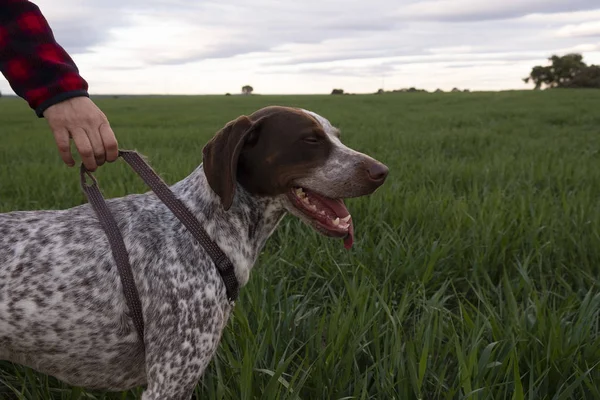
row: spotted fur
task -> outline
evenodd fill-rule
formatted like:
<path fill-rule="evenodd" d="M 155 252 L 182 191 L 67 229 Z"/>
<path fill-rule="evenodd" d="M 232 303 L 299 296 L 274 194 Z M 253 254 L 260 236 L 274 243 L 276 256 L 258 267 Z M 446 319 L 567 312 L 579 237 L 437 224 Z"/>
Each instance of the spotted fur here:
<path fill-rule="evenodd" d="M 181 223 L 152 192 L 106 200 L 124 238 L 142 305 L 145 324 L 145 351 L 135 329 L 123 296 L 121 283 L 107 239 L 90 205 L 85 204 L 66 210 L 38 211 L 14 211 L 0 215 L 0 358 L 27 366 L 76 386 L 113 391 L 120 391 L 142 385 L 146 387 L 142 399 L 188 399 L 215 352 L 231 312 L 222 280 L 208 255 Z M 293 208 L 285 194 L 265 196 L 253 194 L 236 182 L 234 202 L 227 211 L 222 207 L 221 198 L 210 188 L 202 163 L 187 177 L 171 186 L 173 191 L 190 209 L 210 236 L 232 261 L 241 288 L 247 283 L 252 268 L 262 248 L 285 214 Z M 363 195 L 374 190 L 363 185 L 343 185 L 357 178 L 356 168 L 367 156 L 349 150 L 333 135 L 331 125 L 319 116 L 305 112 L 306 118 L 315 118 L 332 139 L 334 151 L 321 167 L 308 171 L 303 184 L 323 189 L 323 193 L 339 196 Z M 333 181 L 341 182 L 342 186 L 330 186 Z M 281 112 L 299 112 L 291 109 L 280 109 Z M 295 127 L 285 127 L 293 133 Z"/>

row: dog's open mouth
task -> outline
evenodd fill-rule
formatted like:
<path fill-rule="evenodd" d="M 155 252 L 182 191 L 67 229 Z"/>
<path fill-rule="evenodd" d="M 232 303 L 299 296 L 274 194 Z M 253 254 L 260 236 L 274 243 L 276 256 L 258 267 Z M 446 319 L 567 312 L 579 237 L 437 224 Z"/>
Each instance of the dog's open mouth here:
<path fill-rule="evenodd" d="M 344 245 L 346 249 L 351 249 L 354 239 L 353 224 L 351 216 L 344 203 L 343 199 L 333 199 L 320 195 L 305 188 L 295 187 L 288 192 L 288 196 L 294 206 L 306 216 L 312 223 L 313 227 L 323 234 L 328 236 L 344 238 Z"/>

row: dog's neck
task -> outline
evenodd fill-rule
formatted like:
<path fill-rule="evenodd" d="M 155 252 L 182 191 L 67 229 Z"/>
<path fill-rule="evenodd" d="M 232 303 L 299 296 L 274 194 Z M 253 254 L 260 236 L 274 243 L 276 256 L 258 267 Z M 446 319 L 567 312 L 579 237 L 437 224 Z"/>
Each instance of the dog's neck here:
<path fill-rule="evenodd" d="M 251 269 L 268 239 L 274 231 L 285 214 L 285 209 L 280 199 L 259 197 L 251 195 L 238 184 L 234 200 L 230 209 L 225 211 L 218 196 L 210 187 L 204 173 L 202 164 L 188 176 L 171 187 L 175 195 L 182 200 L 199 221 L 211 238 L 229 258 L 235 267 L 236 276 L 241 287 L 247 283 Z"/>

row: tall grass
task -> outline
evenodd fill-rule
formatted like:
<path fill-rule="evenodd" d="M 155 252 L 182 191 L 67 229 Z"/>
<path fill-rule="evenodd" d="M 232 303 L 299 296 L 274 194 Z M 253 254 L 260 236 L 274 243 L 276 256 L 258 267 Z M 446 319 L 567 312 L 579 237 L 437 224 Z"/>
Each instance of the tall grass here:
<path fill-rule="evenodd" d="M 376 95 L 368 96 L 294 96 L 127 98 L 96 100 L 109 117 L 122 147 L 139 149 L 169 183 L 185 177 L 201 160 L 201 146 L 227 121 L 268 104 L 298 105 L 321 113 L 342 129 L 342 141 L 385 162 L 391 170 L 387 183 L 372 196 L 346 201 L 357 227 L 354 249 L 345 252 L 341 241 L 324 238 L 290 216 L 270 239 L 240 298 L 216 356 L 195 391 L 199 399 L 600 399 L 600 287 L 600 92 L 566 91 Z M 77 170 L 63 167 L 44 121 L 36 119 L 21 101 L 2 99 L 0 103 L 1 138 L 0 211 L 70 207 L 86 201 L 78 185 Z M 22 367 L 0 362 L 0 399 L 139 399 L 141 388 L 125 393 L 99 393 L 71 387 Z M 121 162 L 103 167 L 96 174 L 107 198 L 148 190 L 136 175 Z"/>

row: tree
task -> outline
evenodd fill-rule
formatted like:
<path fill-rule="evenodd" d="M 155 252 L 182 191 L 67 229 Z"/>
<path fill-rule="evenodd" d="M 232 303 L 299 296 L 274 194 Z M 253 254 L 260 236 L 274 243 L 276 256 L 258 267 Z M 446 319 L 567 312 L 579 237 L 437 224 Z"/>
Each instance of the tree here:
<path fill-rule="evenodd" d="M 596 65 L 592 65 L 584 68 L 569 82 L 564 85 L 564 87 L 573 88 L 600 88 L 600 66 Z"/>
<path fill-rule="evenodd" d="M 342 89 L 333 89 L 331 93 L 333 95 L 340 95 L 344 94 L 344 90 Z"/>
<path fill-rule="evenodd" d="M 547 59 L 551 64 L 547 66 L 534 66 L 531 71 L 529 76 L 522 80 L 526 83 L 533 82 L 535 86 L 534 89 L 539 90 L 544 85 L 549 88 L 580 88 L 584 87 L 595 88 L 600 88 L 600 84 L 597 77 L 599 66 L 592 65 L 588 67 L 583 61 L 582 54 L 570 53 L 563 56 L 554 55 Z"/>
<path fill-rule="evenodd" d="M 246 85 L 242 87 L 242 92 L 244 95 L 248 95 L 252 94 L 253 90 L 252 86 Z"/>
<path fill-rule="evenodd" d="M 552 87 L 554 79 L 550 67 L 546 66 L 545 67 L 541 66 L 534 66 L 529 76 L 523 79 L 525 83 L 529 83 L 530 79 L 535 85 L 534 90 L 538 90 L 542 87 L 542 83 Z"/>
<path fill-rule="evenodd" d="M 588 66 L 582 61 L 583 57 L 579 54 L 568 54 L 561 57 L 554 55 L 549 59 L 551 62 L 551 71 L 553 75 L 555 84 L 561 86 L 570 81 L 583 69 Z"/>

